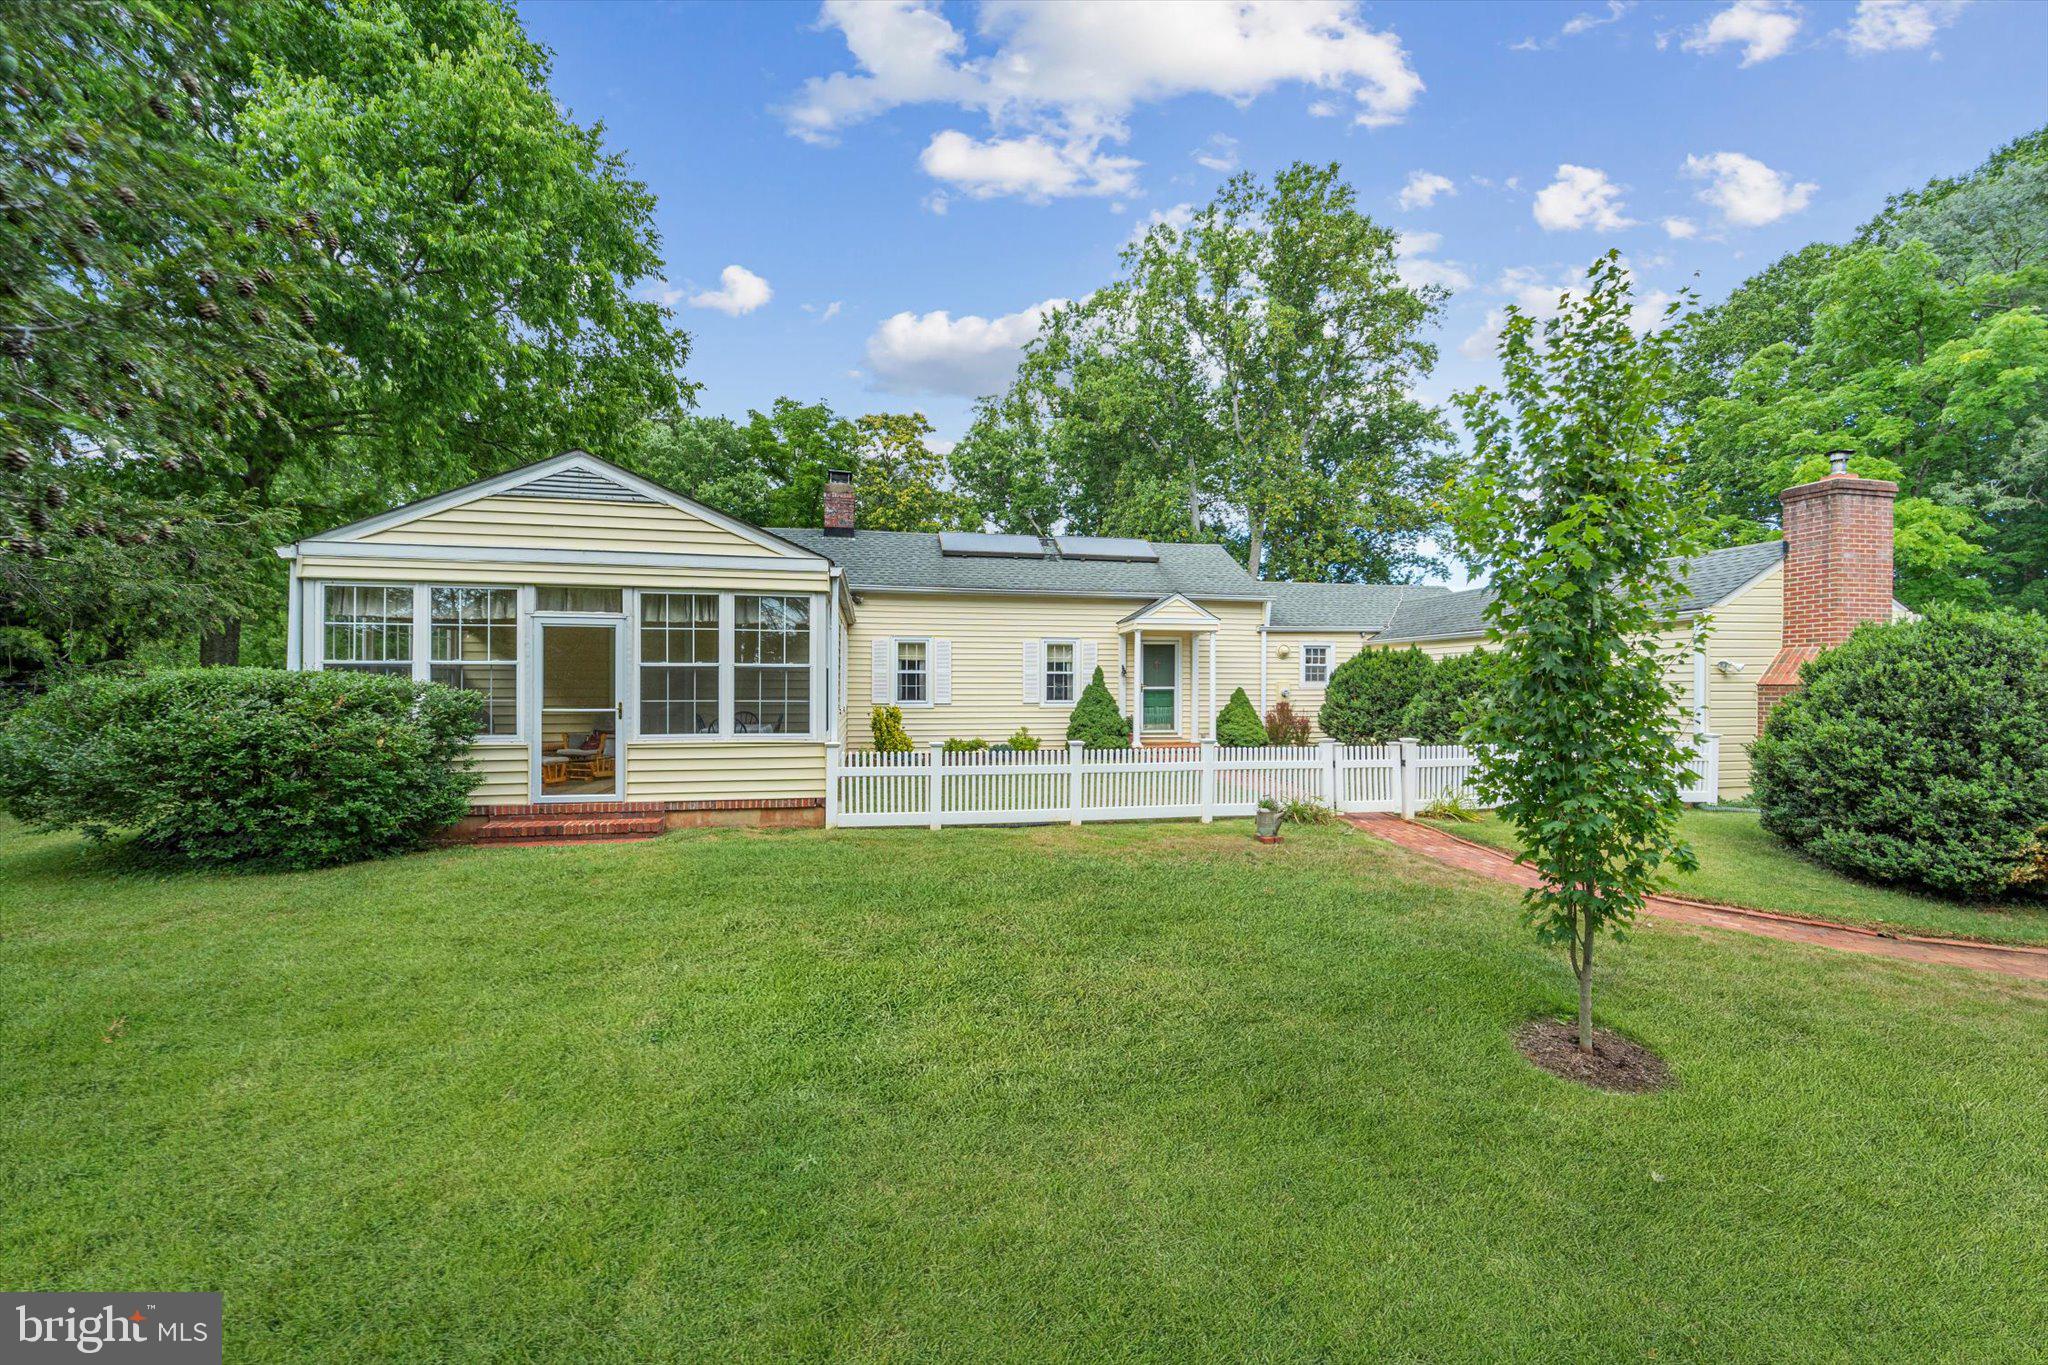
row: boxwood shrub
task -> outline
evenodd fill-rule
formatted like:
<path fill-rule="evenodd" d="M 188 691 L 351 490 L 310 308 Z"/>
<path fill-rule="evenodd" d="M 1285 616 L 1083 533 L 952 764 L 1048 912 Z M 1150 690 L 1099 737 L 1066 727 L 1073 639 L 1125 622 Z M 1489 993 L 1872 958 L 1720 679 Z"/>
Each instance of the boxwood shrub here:
<path fill-rule="evenodd" d="M 2036 615 L 1938 612 L 1919 622 L 1863 627 L 1846 643 L 1805 665 L 1801 689 L 1776 708 L 1752 751 L 1753 778 L 1764 827 L 1821 862 L 1854 875 L 1964 898 L 2048 894 L 2048 622 Z"/>
<path fill-rule="evenodd" d="M 1342 663 L 1329 677 L 1318 718 L 1321 729 L 1342 744 L 1380 743 L 1403 736 L 1404 713 L 1431 677 L 1432 660 L 1413 646 L 1405 649 L 1365 648 Z"/>
<path fill-rule="evenodd" d="M 298 673 L 248 668 L 209 668 L 87 678 L 60 686 L 21 707 L 0 724 L 0 807 L 36 828 L 132 833 L 142 847 L 191 862 L 297 868 L 339 863 L 413 849 L 465 813 L 475 779 L 465 763 L 482 702 L 474 693 L 392 677 L 350 672 Z"/>
<path fill-rule="evenodd" d="M 1432 744 L 1459 744 L 1464 727 L 1488 699 L 1495 655 L 1484 650 L 1438 659 L 1426 673 L 1422 684 L 1401 714 L 1400 734 Z"/>

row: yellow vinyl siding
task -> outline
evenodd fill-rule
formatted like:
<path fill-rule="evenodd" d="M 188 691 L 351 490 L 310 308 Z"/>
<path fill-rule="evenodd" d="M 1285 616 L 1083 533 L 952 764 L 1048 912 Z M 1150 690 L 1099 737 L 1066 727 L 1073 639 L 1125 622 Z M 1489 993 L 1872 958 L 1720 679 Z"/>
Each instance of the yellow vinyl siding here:
<path fill-rule="evenodd" d="M 1209 616 L 1189 605 L 1186 599 L 1170 600 L 1157 611 L 1130 622 L 1131 625 L 1149 631 L 1168 632 L 1176 629 L 1197 628 L 1216 624 Z"/>
<path fill-rule="evenodd" d="M 579 585 L 667 590 L 736 591 L 746 593 L 825 593 L 830 578 L 825 567 L 764 572 L 748 569 L 667 568 L 640 566 L 544 564 L 520 561 L 510 553 L 504 561 L 472 562 L 451 560 L 350 558 L 340 555 L 306 556 L 300 560 L 299 574 L 302 579 L 357 582 L 425 582 L 434 584 L 516 586 L 528 584 Z M 773 561 L 764 561 L 764 568 L 773 568 Z"/>
<path fill-rule="evenodd" d="M 687 553 L 776 558 L 780 553 L 682 510 L 664 504 L 536 499 L 521 497 L 486 497 L 360 537 L 364 542 L 649 553 Z"/>
<path fill-rule="evenodd" d="M 1293 633 L 1269 633 L 1265 636 L 1267 711 L 1285 699 L 1297 715 L 1309 719 L 1311 742 L 1319 742 L 1330 737 L 1321 728 L 1318 718 L 1327 690 L 1325 685 L 1301 682 L 1302 648 L 1305 644 L 1327 644 L 1330 648 L 1330 672 L 1358 653 L 1371 636 L 1358 632 L 1329 631 Z M 1260 701 L 1255 687 L 1247 690 L 1255 706 Z"/>
<path fill-rule="evenodd" d="M 632 801 L 731 801 L 800 798 L 822 799 L 825 791 L 825 752 L 822 743 L 801 741 L 781 742 L 681 743 L 654 741 L 629 741 L 626 747 L 626 799 Z"/>
<path fill-rule="evenodd" d="M 530 750 L 524 743 L 481 743 L 471 746 L 470 765 L 480 779 L 468 798 L 473 805 L 523 804 L 530 800 Z"/>
<path fill-rule="evenodd" d="M 1021 726 L 1045 742 L 1064 743 L 1071 705 L 1024 701 L 1023 642 L 1040 639 L 1093 641 L 1100 667 L 1120 709 L 1128 716 L 1132 701 L 1122 672 L 1127 636 L 1119 635 L 1118 622 L 1143 603 L 1132 600 L 1041 596 L 888 594 L 872 589 L 864 593 L 847 644 L 845 740 L 853 748 L 872 748 L 873 642 L 885 638 L 945 639 L 951 644 L 951 704 L 903 707 L 907 733 L 920 745 L 957 737 L 1003 742 Z M 1188 737 L 1213 730 L 1213 717 L 1238 685 L 1256 702 L 1258 687 L 1258 627 L 1263 617 L 1263 602 L 1201 601 L 1223 624 L 1213 635 L 1218 673 L 1212 709 L 1206 648 L 1198 699 L 1194 694 L 1193 641 L 1201 637 L 1183 628 L 1146 625 L 1147 640 L 1178 639 L 1182 644 L 1182 734 Z M 1076 679 L 1076 697 L 1089 681 L 1082 675 Z"/>

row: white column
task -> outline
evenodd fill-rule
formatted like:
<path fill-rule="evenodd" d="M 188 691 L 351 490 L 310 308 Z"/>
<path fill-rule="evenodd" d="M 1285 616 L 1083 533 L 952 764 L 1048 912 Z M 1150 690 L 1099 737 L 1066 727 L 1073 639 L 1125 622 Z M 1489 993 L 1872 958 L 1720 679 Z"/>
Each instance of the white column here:
<path fill-rule="evenodd" d="M 1203 728 L 1201 683 L 1203 675 L 1201 656 L 1202 634 L 1196 633 L 1189 636 L 1190 674 L 1188 682 L 1189 705 L 1191 725 L 1188 737 L 1198 742 L 1202 739 Z"/>
<path fill-rule="evenodd" d="M 301 582 L 298 575 L 299 564 L 296 555 L 288 562 L 288 569 L 286 669 L 296 671 L 302 667 L 302 639 L 303 627 Z"/>
<path fill-rule="evenodd" d="M 930 747 L 929 791 L 930 829 L 937 830 L 941 828 L 943 805 L 943 741 L 933 741 Z"/>
<path fill-rule="evenodd" d="M 1134 662 L 1131 671 L 1131 687 L 1133 702 L 1131 711 L 1132 745 L 1134 749 L 1142 747 L 1143 669 L 1143 633 L 1141 629 L 1134 632 L 1132 649 Z"/>

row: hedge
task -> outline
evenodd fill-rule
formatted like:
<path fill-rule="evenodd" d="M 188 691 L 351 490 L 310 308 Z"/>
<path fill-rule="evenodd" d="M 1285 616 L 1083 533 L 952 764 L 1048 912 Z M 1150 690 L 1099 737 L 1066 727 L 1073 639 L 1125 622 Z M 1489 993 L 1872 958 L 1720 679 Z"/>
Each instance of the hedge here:
<path fill-rule="evenodd" d="M 1330 674 L 1318 720 L 1323 731 L 1342 744 L 1381 743 L 1401 737 L 1404 712 L 1426 684 L 1433 664 L 1431 659 L 1413 646 L 1406 649 L 1364 648 Z"/>
<path fill-rule="evenodd" d="M 413 849 L 466 813 L 475 778 L 466 763 L 483 703 L 476 693 L 398 678 L 354 672 L 295 673 L 251 668 L 209 668 L 86 678 L 54 689 L 15 711 L 0 728 L 0 807 L 37 829 L 78 829 L 93 837 L 128 831 L 143 848 L 197 863 L 300 868 L 345 862 Z"/>
<path fill-rule="evenodd" d="M 1801 851 L 1846 873 L 1963 898 L 2048 894 L 2048 624 L 2039 615 L 1940 612 L 1914 623 L 1862 627 L 1846 643 L 1806 664 L 1801 688 L 1777 707 L 1752 750 L 1752 773 L 1763 826 Z"/>

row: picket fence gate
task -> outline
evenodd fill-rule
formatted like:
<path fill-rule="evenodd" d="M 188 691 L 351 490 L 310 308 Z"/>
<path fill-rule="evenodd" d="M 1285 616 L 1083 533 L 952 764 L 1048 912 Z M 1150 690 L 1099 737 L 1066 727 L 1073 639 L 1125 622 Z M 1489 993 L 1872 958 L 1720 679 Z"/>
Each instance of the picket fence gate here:
<path fill-rule="evenodd" d="M 1483 806 L 1471 785 L 1481 759 L 1472 749 L 1404 740 L 1384 745 L 1222 747 L 1215 744 L 1130 750 L 1088 749 L 1079 743 L 1034 751 L 986 750 L 947 753 L 940 745 L 904 753 L 844 751 L 838 743 L 827 744 L 826 824 L 836 826 L 1026 824 L 1140 819 L 1241 817 L 1253 814 L 1262 800 L 1315 803 L 1343 813 L 1385 812 L 1408 818 L 1439 800 L 1454 798 Z M 1719 787 L 1719 737 L 1697 734 L 1685 801 L 1713 802 Z"/>

